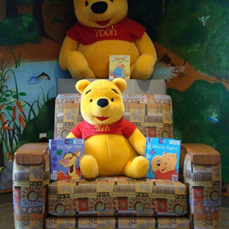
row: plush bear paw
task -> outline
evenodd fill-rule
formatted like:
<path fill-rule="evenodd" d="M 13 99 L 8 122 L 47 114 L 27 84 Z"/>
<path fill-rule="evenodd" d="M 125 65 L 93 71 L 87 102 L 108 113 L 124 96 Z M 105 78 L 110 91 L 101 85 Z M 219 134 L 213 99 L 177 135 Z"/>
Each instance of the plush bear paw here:
<path fill-rule="evenodd" d="M 156 61 L 154 57 L 152 55 L 145 53 L 146 54 L 142 54 L 136 61 L 134 65 L 133 71 L 131 75 L 131 78 L 134 79 L 148 79 L 152 76 L 154 69 L 155 61 Z"/>
<path fill-rule="evenodd" d="M 93 72 L 90 68 L 87 61 L 83 55 L 82 53 L 75 51 L 70 51 L 66 57 L 67 68 L 74 79 L 92 78 L 95 78 L 95 74 Z"/>
<path fill-rule="evenodd" d="M 99 174 L 99 170 L 98 165 L 96 159 L 92 156 L 90 155 L 86 155 L 82 157 L 80 161 L 80 169 L 83 176 L 83 177 L 87 179 L 91 179 L 96 178 Z"/>
<path fill-rule="evenodd" d="M 144 157 L 143 156 L 139 156 L 135 158 L 134 159 L 132 162 L 128 163 L 125 169 L 125 175 L 126 175 L 132 178 L 140 178 L 144 177 L 147 173 L 149 168 L 149 164 L 148 160 Z"/>

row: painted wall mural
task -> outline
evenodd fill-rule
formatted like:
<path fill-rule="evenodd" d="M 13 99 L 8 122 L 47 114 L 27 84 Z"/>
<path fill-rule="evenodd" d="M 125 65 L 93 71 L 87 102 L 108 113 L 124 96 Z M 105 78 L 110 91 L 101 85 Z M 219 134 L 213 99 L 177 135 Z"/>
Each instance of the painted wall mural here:
<path fill-rule="evenodd" d="M 157 36 L 155 40 L 158 42 L 158 56 L 166 65 L 173 66 L 177 66 L 178 76 L 172 77 L 168 83 L 168 93 L 172 96 L 174 104 L 174 116 L 175 136 L 183 142 L 196 142 L 209 144 L 220 152 L 222 161 L 222 178 L 223 184 L 229 183 L 229 169 L 227 165 L 229 159 L 227 141 L 228 141 L 229 127 L 229 67 L 228 63 L 229 59 L 229 43 L 228 28 L 229 18 L 226 16 L 229 12 L 229 2 L 224 0 L 203 0 L 199 1 L 183 0 L 174 1 L 165 1 L 165 12 L 158 22 Z"/>
<path fill-rule="evenodd" d="M 75 20 L 72 1 L 51 1 L 15 0 L 5 1 L 0 1 L 0 106 L 0 125 L 1 129 L 0 136 L 1 148 L 0 152 L 4 154 L 1 158 L 0 167 L 0 194 L 2 190 L 8 190 L 11 186 L 8 173 L 12 164 L 11 162 L 18 147 L 27 142 L 34 142 L 39 141 L 40 137 L 53 138 L 54 99 L 56 95 L 56 78 L 62 77 L 67 78 L 71 76 L 67 73 L 60 70 L 58 62 L 58 56 L 61 43 L 65 35 L 64 32 Z"/>
<path fill-rule="evenodd" d="M 162 78 L 167 80 L 168 92 L 172 97 L 174 105 L 174 125 L 175 137 L 185 142 L 202 142 L 210 145 L 219 151 L 222 157 L 223 183 L 229 183 L 229 169 L 227 164 L 229 160 L 227 142 L 229 131 L 229 54 L 229 31 L 228 27 L 229 21 L 229 4 L 227 0 L 147 0 L 143 1 L 135 0 L 129 0 L 129 7 L 130 18 L 134 19 L 147 28 L 147 32 L 154 42 L 158 55 L 158 59 L 152 79 Z M 76 21 L 74 13 L 72 0 L 2 0 L 0 4 L 0 123 L 1 130 L 0 139 L 4 149 L 4 166 L 13 158 L 13 154 L 18 147 L 28 141 L 37 141 L 41 133 L 45 133 L 48 138 L 52 138 L 53 134 L 54 99 L 56 95 L 55 83 L 57 78 L 70 78 L 69 72 L 59 69 L 58 58 L 59 50 L 67 29 L 73 25 Z M 6 188 L 0 186 L 0 190 Z"/>

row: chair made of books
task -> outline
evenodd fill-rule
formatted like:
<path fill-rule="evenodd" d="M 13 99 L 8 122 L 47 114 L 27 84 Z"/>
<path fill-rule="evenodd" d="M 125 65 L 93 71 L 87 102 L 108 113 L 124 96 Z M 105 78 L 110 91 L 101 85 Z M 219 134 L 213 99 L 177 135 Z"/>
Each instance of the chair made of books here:
<path fill-rule="evenodd" d="M 55 162 L 49 161 L 48 143 L 27 143 L 16 151 L 13 172 L 13 196 L 15 229 L 40 229 L 45 228 L 49 229 L 100 228 L 175 228 L 184 229 L 189 228 L 202 229 L 217 228 L 221 201 L 221 177 L 220 154 L 209 146 L 202 144 L 183 144 L 181 148 L 179 181 L 164 180 L 147 178 L 139 179 L 132 179 L 124 177 L 100 177 L 94 180 L 72 180 L 49 182 L 49 164 Z M 147 95 L 143 94 L 123 94 L 126 111 L 124 118 L 136 124 L 145 136 L 168 138 L 173 138 L 172 100 L 170 96 L 161 94 L 151 94 Z M 79 107 L 80 99 L 80 94 L 60 94 L 56 97 L 55 112 L 55 138 L 65 138 L 71 127 L 82 120 Z"/>

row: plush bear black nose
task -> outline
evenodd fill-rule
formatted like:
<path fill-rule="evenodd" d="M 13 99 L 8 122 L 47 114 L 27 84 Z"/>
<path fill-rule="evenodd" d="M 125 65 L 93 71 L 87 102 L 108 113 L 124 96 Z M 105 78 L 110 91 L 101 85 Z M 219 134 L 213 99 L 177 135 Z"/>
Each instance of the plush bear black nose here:
<path fill-rule="evenodd" d="M 105 12 L 106 12 L 106 11 L 108 7 L 107 3 L 102 1 L 98 2 L 96 2 L 91 5 L 91 9 L 93 13 L 97 14 L 101 14 Z"/>
<path fill-rule="evenodd" d="M 103 99 L 99 99 L 97 102 L 97 105 L 103 108 L 104 107 L 106 107 L 109 103 L 107 99 L 101 98 Z"/>

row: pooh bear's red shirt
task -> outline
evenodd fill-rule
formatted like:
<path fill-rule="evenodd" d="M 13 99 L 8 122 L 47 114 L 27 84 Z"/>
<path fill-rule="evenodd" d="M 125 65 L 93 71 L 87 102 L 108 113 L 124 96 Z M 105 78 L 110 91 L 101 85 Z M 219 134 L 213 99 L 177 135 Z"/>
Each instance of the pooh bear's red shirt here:
<path fill-rule="evenodd" d="M 95 126 L 97 125 L 92 125 L 85 121 L 85 120 L 79 123 L 74 127 L 71 130 L 71 132 L 76 136 L 74 137 L 85 139 L 91 136 L 101 134 L 117 134 L 125 136 L 127 138 L 129 138 L 133 132 L 137 127 L 137 126 L 122 118 L 117 122 L 109 125 L 103 125 Z"/>
<path fill-rule="evenodd" d="M 132 20 L 127 17 L 126 16 L 123 20 L 113 25 L 109 26 L 105 28 L 97 28 L 89 27 L 85 26 L 78 22 L 77 22 L 75 26 L 71 27 L 70 29 L 66 31 L 67 36 L 83 45 L 89 45 L 96 42 L 104 40 L 122 40 L 132 42 L 137 39 L 141 38 L 145 31 L 145 27 L 144 27 L 138 23 Z"/>

